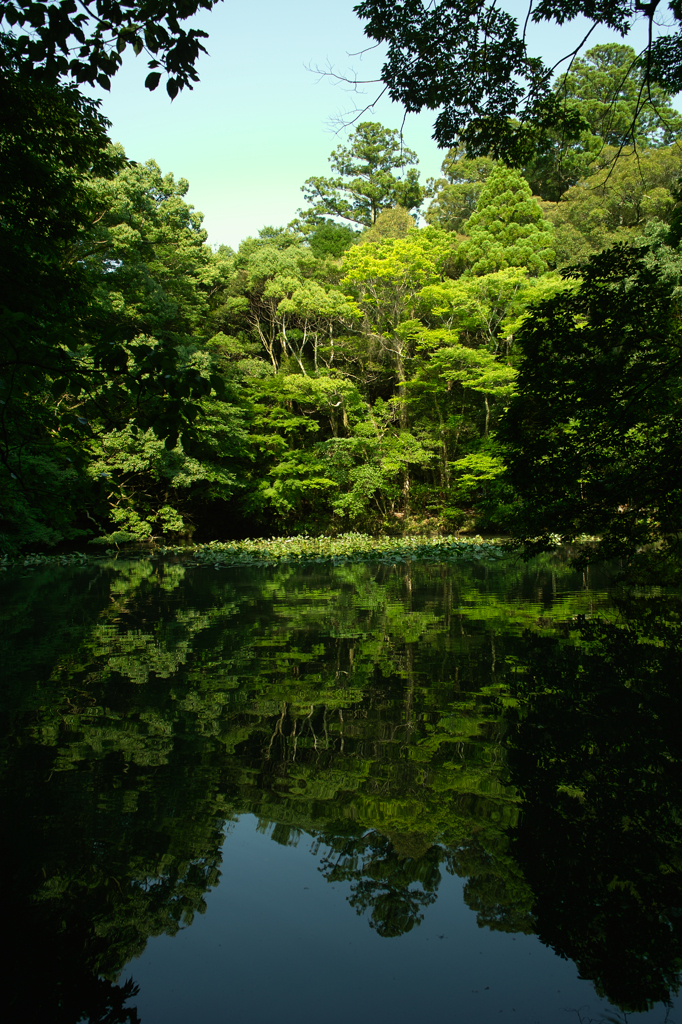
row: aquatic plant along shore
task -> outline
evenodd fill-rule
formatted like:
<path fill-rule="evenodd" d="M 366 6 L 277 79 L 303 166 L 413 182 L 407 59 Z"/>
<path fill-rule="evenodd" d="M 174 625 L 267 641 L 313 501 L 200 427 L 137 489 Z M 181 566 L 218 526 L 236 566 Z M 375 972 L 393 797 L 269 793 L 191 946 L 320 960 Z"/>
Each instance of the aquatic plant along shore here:
<path fill-rule="evenodd" d="M 409 561 L 460 561 L 502 557 L 507 553 L 502 541 L 475 536 L 470 538 L 414 536 L 401 538 L 371 536 L 358 533 L 350 533 L 335 538 L 302 536 L 225 542 L 215 541 L 204 544 L 150 547 L 144 546 L 138 550 L 110 548 L 96 554 L 81 552 L 65 554 L 30 554 L 17 557 L 3 556 L 0 560 L 0 572 L 13 568 L 33 569 L 43 565 L 77 566 L 118 556 L 128 559 L 136 554 L 143 558 L 175 556 L 199 564 L 213 564 L 217 566 L 311 562 L 340 564 L 349 561 L 375 561 L 386 563 Z"/>

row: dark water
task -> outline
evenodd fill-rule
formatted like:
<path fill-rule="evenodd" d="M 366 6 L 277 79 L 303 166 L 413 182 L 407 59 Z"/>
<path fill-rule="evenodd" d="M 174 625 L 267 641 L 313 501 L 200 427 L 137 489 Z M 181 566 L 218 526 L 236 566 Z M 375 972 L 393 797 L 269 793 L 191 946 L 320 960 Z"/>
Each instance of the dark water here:
<path fill-rule="evenodd" d="M 608 571 L 576 574 L 560 556 L 526 566 L 507 560 L 469 565 L 303 565 L 219 570 L 151 559 L 7 573 L 2 581 L 2 803 L 6 952 L 3 957 L 5 1020 L 28 1022 L 242 1022 L 451 1021 L 455 1022 L 676 1021 L 682 953 L 682 631 L 678 596 L 611 589 Z"/>

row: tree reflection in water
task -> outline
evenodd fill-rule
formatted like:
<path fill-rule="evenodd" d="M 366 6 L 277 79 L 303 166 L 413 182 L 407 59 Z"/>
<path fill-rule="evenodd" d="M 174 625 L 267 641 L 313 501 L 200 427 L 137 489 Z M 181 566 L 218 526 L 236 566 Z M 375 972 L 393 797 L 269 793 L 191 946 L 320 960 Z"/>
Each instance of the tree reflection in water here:
<path fill-rule="evenodd" d="M 369 924 L 383 937 L 395 937 L 405 934 L 421 923 L 424 917 L 423 909 L 435 902 L 437 889 L 441 879 L 440 865 L 444 852 L 438 845 L 421 844 L 418 837 L 384 836 L 373 830 L 359 838 L 332 840 L 330 852 L 321 858 L 321 869 L 327 882 L 349 882 L 351 895 L 347 899 L 358 914 L 369 913 Z M 420 888 L 410 888 L 416 883 Z"/>
<path fill-rule="evenodd" d="M 5 612 L 2 658 L 10 670 L 2 698 L 4 771 L 1 809 L 8 836 L 3 862 L 14 940 L 7 962 L 10 1014 L 27 1021 L 135 1023 L 134 983 L 116 984 L 123 966 L 141 953 L 151 935 L 173 934 L 206 908 L 205 893 L 219 883 L 225 824 L 241 813 L 255 814 L 274 840 L 287 844 L 309 834 L 324 877 L 348 891 L 348 902 L 382 937 L 399 937 L 419 926 L 436 898 L 444 871 L 467 879 L 463 895 L 482 926 L 512 933 L 536 933 L 624 1011 L 643 1009 L 676 993 L 681 962 L 680 694 L 682 636 L 679 598 L 607 597 L 599 580 L 590 592 L 559 558 L 524 567 L 510 561 L 489 566 L 355 565 L 241 570 L 226 574 L 143 559 L 65 573 L 55 569 L 14 582 L 12 610 Z"/>
<path fill-rule="evenodd" d="M 677 993 L 682 962 L 682 728 L 682 600 L 670 595 L 663 597 L 636 597 L 619 600 L 620 620 L 580 619 L 580 646 L 558 645 L 542 637 L 525 635 L 517 654 L 525 669 L 517 691 L 523 695 L 518 727 L 507 749 L 511 778 L 525 798 L 520 826 L 513 833 L 512 851 L 533 891 L 537 933 L 560 955 L 574 960 L 582 976 L 593 981 L 598 992 L 626 1011 L 641 1011 Z"/>

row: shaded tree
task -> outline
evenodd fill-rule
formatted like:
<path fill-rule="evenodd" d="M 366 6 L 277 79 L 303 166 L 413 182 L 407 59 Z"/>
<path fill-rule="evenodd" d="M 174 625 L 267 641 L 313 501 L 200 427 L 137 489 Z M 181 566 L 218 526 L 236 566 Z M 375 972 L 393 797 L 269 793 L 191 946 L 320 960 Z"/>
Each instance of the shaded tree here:
<path fill-rule="evenodd" d="M 211 10 L 217 0 L 191 0 L 181 5 L 163 0 L 141 3 L 137 0 L 86 0 L 79 5 L 58 0 L 35 3 L 25 0 L 4 0 L 0 5 L 0 19 L 11 28 L 5 38 L 22 74 L 42 83 L 54 85 L 66 78 L 110 89 L 110 81 L 122 64 L 122 55 L 129 45 L 136 55 L 145 51 L 149 57 L 146 88 L 157 88 L 163 72 L 167 75 L 166 90 L 173 99 L 180 90 L 198 80 L 195 64 L 201 52 L 207 52 L 200 41 L 208 35 L 201 30 L 183 28 L 181 23 L 201 10 Z"/>
<path fill-rule="evenodd" d="M 529 7 L 524 24 L 489 0 L 446 0 L 426 5 L 419 0 L 365 0 L 355 8 L 369 38 L 388 47 L 381 77 L 391 98 L 404 104 L 407 111 L 438 110 L 433 135 L 442 147 L 463 143 L 470 155 L 492 155 L 522 167 L 558 132 L 566 138 L 577 138 L 588 123 L 578 108 L 565 102 L 552 86 L 552 69 L 529 51 L 526 39 L 526 24 L 547 22 L 562 25 L 581 15 L 623 37 L 640 10 L 652 26 L 658 3 L 633 7 L 629 0 L 608 0 L 578 5 L 571 0 L 543 1 Z M 669 95 L 677 94 L 682 83 L 682 42 L 678 29 L 680 13 L 674 7 L 672 32 L 650 40 L 637 66 L 642 85 L 637 108 L 643 107 L 648 86 L 660 85 Z"/>
<path fill-rule="evenodd" d="M 558 533 L 568 542 L 584 534 L 600 537 L 593 545 L 592 557 L 634 556 L 641 545 L 656 542 L 669 552 L 675 549 L 682 526 L 679 464 L 682 351 L 680 345 L 679 300 L 680 253 L 674 242 L 674 231 L 656 231 L 638 247 L 617 246 L 593 257 L 581 268 L 579 285 L 539 305 L 528 317 L 518 336 L 524 356 L 517 383 L 518 391 L 499 430 L 506 444 L 510 478 L 521 499 L 514 527 L 518 540 L 528 552 L 554 547 Z"/>

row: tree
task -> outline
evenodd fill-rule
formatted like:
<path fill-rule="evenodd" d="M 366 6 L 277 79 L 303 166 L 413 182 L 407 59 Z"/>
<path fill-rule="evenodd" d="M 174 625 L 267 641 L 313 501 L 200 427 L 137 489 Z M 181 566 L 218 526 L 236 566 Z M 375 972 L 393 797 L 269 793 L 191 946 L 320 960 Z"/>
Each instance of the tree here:
<path fill-rule="evenodd" d="M 485 155 L 475 159 L 468 159 L 460 146 L 449 150 L 440 170 L 444 177 L 436 180 L 429 179 L 428 185 L 429 193 L 433 198 L 425 215 L 426 222 L 445 230 L 458 232 L 463 230 L 464 224 L 475 211 L 478 200 L 485 183 L 497 165 L 495 161 Z"/>
<path fill-rule="evenodd" d="M 5 41 L 17 61 L 21 73 L 45 84 L 55 85 L 65 78 L 109 89 L 111 79 L 122 65 L 122 55 L 129 45 L 138 56 L 144 50 L 148 55 L 150 72 L 144 85 L 153 90 L 159 85 L 162 70 L 167 76 L 166 90 L 171 98 L 198 79 L 194 66 L 201 52 L 206 52 L 200 40 L 208 35 L 202 30 L 181 28 L 181 23 L 201 10 L 211 10 L 218 0 L 183 0 L 182 4 L 165 0 L 83 0 L 78 6 L 71 0 L 45 0 L 35 3 L 30 0 L 0 0 L 0 22 L 4 21 L 12 29 L 27 29 L 26 33 L 5 35 Z"/>
<path fill-rule="evenodd" d="M 397 206 L 383 210 L 377 219 L 374 225 L 362 234 L 361 239 L 363 243 L 380 241 L 384 239 L 395 238 L 406 238 L 410 230 L 415 227 L 415 219 L 404 207 Z"/>
<path fill-rule="evenodd" d="M 209 286 L 210 270 L 199 286 L 188 269 L 186 238 L 172 237 L 180 210 L 154 235 L 151 197 L 129 196 L 128 208 L 111 210 L 118 187 L 136 178 L 122 151 L 110 146 L 106 133 L 109 124 L 98 112 L 97 103 L 82 96 L 74 86 L 49 85 L 22 74 L 20 64 L 3 43 L 0 47 L 0 80 L 3 86 L 0 143 L 0 256 L 3 272 L 0 288 L 0 463 L 4 544 L 51 543 L 83 530 L 77 515 L 90 504 L 91 485 L 83 472 L 94 419 L 109 428 L 129 421 L 144 432 L 153 426 L 157 439 L 172 448 L 197 414 L 195 400 L 209 392 L 209 379 L 179 351 L 177 331 L 191 334 L 197 326 L 197 310 L 188 315 L 198 291 Z M 172 328 L 158 331 L 160 320 L 172 321 L 184 298 L 184 309 Z M 128 221 L 146 222 L 147 229 L 136 232 Z M 156 320 L 145 302 L 153 291 Z"/>
<path fill-rule="evenodd" d="M 437 282 L 451 251 L 448 235 L 431 228 L 420 231 L 414 228 L 406 238 L 389 238 L 356 246 L 347 253 L 344 262 L 345 275 L 343 282 L 351 291 L 363 316 L 362 330 L 368 349 L 375 351 L 392 385 L 392 407 L 399 422 L 401 442 L 395 447 L 403 450 L 403 455 L 387 460 L 402 467 L 404 508 L 408 510 L 411 484 L 410 463 L 428 463 L 428 454 L 408 430 L 408 408 L 405 398 L 405 384 L 408 358 L 413 351 L 420 324 L 416 318 L 420 293 L 425 286 Z M 380 434 L 373 423 L 370 434 Z"/>
<path fill-rule="evenodd" d="M 646 65 L 639 60 L 633 48 L 624 44 L 610 43 L 596 46 L 574 60 L 568 72 L 557 79 L 554 86 L 555 90 L 568 105 L 577 107 L 588 124 L 588 131 L 605 145 L 615 147 L 626 146 L 631 143 L 644 146 L 669 145 L 682 135 L 682 117 L 672 105 L 670 93 L 656 83 L 646 81 Z"/>
<path fill-rule="evenodd" d="M 534 191 L 545 199 L 555 201 L 579 180 L 606 166 L 611 167 L 624 147 L 627 152 L 671 145 L 682 135 L 682 116 L 671 106 L 669 93 L 653 82 L 645 87 L 643 66 L 630 46 L 613 43 L 594 47 L 571 64 L 570 71 L 556 79 L 554 88 L 565 104 L 574 108 L 585 118 L 586 127 L 577 141 L 555 132 L 549 144 L 534 157 L 524 171 Z"/>
<path fill-rule="evenodd" d="M 419 174 L 414 166 L 418 161 L 416 153 L 404 146 L 399 132 L 375 122 L 363 122 L 349 135 L 348 146 L 338 146 L 328 158 L 338 178 L 310 177 L 301 188 L 312 208 L 302 214 L 315 222 L 317 218 L 336 216 L 365 227 L 372 227 L 382 210 L 399 205 L 408 210 L 418 209 L 423 199 L 423 190 L 418 181 Z M 408 168 L 402 179 L 392 173 Z"/>
<path fill-rule="evenodd" d="M 615 243 L 631 241 L 643 232 L 646 225 L 652 221 L 671 222 L 676 205 L 675 193 L 680 171 L 680 154 L 677 146 L 646 149 L 642 152 L 622 152 L 614 165 L 615 150 L 608 148 L 602 151 L 602 162 L 606 165 L 568 189 L 557 204 L 544 204 L 547 215 L 555 227 L 555 248 L 559 267 L 585 258 Z"/>
<path fill-rule="evenodd" d="M 231 283 L 232 294 L 226 295 L 224 301 L 227 314 L 232 310 L 231 325 L 225 324 L 224 329 L 231 330 L 238 324 L 248 325 L 254 338 L 258 340 L 275 371 L 290 361 L 305 376 L 309 365 L 316 370 L 320 359 L 330 365 L 334 362 L 334 339 L 338 322 L 356 317 L 356 309 L 328 279 L 339 276 L 337 261 L 333 258 L 325 260 L 317 257 L 312 246 L 303 245 L 301 235 L 297 243 L 279 246 L 267 240 L 246 239 L 241 245 L 235 263 L 236 272 Z M 330 262 L 336 275 L 325 274 Z"/>
<path fill-rule="evenodd" d="M 332 257 L 338 258 L 359 238 L 359 233 L 348 225 L 339 224 L 329 219 L 314 228 L 306 239 L 314 255 L 319 258 Z"/>
<path fill-rule="evenodd" d="M 154 533 L 187 532 L 192 522 L 192 510 L 229 497 L 242 486 L 241 473 L 250 455 L 245 426 L 249 414 L 240 373 L 227 365 L 225 341 L 221 333 L 211 337 L 210 313 L 214 298 L 222 289 L 233 262 L 226 253 L 213 253 L 207 243 L 201 215 L 185 202 L 188 182 L 163 173 L 154 161 L 125 166 L 112 180 L 96 179 L 91 185 L 101 214 L 82 242 L 80 255 L 95 283 L 93 305 L 86 323 L 88 343 L 97 343 L 100 331 L 123 330 L 131 339 L 128 348 L 131 357 L 145 349 L 151 356 L 164 349 L 175 357 L 174 372 L 179 385 L 177 413 L 190 416 L 191 424 L 173 444 L 165 444 L 163 414 L 156 420 L 148 416 L 146 430 L 137 425 L 139 403 L 150 411 L 159 402 L 150 395 L 139 396 L 125 374 L 113 374 L 93 395 L 86 410 L 92 433 L 85 446 L 88 458 L 87 473 L 95 487 L 90 510 L 99 520 L 106 513 L 112 541 L 149 539 Z M 188 373 L 203 380 L 201 399 L 195 402 L 180 382 Z"/>
<path fill-rule="evenodd" d="M 129 165 L 121 149 L 93 150 L 90 170 L 71 166 L 71 148 L 86 147 L 88 123 L 79 137 L 57 100 L 81 100 L 75 89 L 51 89 L 24 82 L 26 97 L 42 97 L 44 104 L 27 120 L 32 135 L 6 139 L 4 170 L 15 186 L 7 189 L 6 220 L 11 229 L 0 233 L 7 269 L 2 292 L 4 330 L 0 347 L 2 390 L 0 449 L 3 547 L 52 542 L 79 535 L 110 519 L 121 539 L 146 538 L 157 524 L 163 532 L 185 530 L 180 507 L 202 485 L 204 501 L 234 491 L 235 477 L 228 465 L 243 444 L 242 403 L 227 380 L 215 377 L 212 356 L 204 345 L 211 293 L 219 289 L 225 270 L 224 258 L 207 247 L 200 216 L 183 201 L 188 182 L 162 174 L 155 163 Z M 63 160 L 53 164 L 58 130 L 62 131 Z M 10 176 L 17 165 L 27 167 L 25 176 Z M 44 134 L 49 152 L 42 163 Z"/>
<path fill-rule="evenodd" d="M 582 113 L 552 88 L 552 71 L 540 58 L 529 55 L 526 39 L 527 21 L 565 24 L 580 14 L 622 36 L 640 11 L 652 27 L 659 0 L 646 4 L 634 4 L 629 0 L 594 0 L 579 4 L 572 0 L 544 0 L 529 8 L 523 28 L 512 15 L 498 8 L 494 0 L 444 0 L 426 5 L 419 0 L 363 0 L 354 10 L 365 23 L 365 34 L 371 39 L 389 46 L 381 77 L 392 100 L 403 103 L 407 111 L 437 110 L 434 136 L 442 147 L 463 142 L 471 155 L 492 155 L 519 166 L 529 161 L 556 131 L 575 139 L 588 124 Z M 677 30 L 682 14 L 676 5 L 672 9 L 674 32 L 649 41 L 645 54 L 636 64 L 641 83 L 636 109 L 646 107 L 649 86 L 659 85 L 673 96 L 682 87 L 682 40 Z"/>
<path fill-rule="evenodd" d="M 433 228 L 421 232 L 414 230 L 407 238 L 390 239 L 356 246 L 347 252 L 344 262 L 345 275 L 343 282 L 351 290 L 364 317 L 364 330 L 380 348 L 392 366 L 396 381 L 401 389 L 405 376 L 405 361 L 407 353 L 413 344 L 419 293 L 426 285 L 438 282 L 444 264 L 450 253 L 451 246 L 447 235 Z"/>
<path fill-rule="evenodd" d="M 59 539 L 73 526 L 73 509 L 83 499 L 78 464 L 85 428 L 83 413 L 53 399 L 52 390 L 82 392 L 86 377 L 74 351 L 83 343 L 83 321 L 89 309 L 93 291 L 82 261 L 76 257 L 78 241 L 95 215 L 86 183 L 90 174 L 111 175 L 120 163 L 120 154 L 109 151 L 108 122 L 98 113 L 96 104 L 80 95 L 75 89 L 43 86 L 22 78 L 4 48 L 0 47 L 0 71 L 4 88 L 0 120 L 0 261 L 3 270 L 0 286 L 0 471 L 4 538 L 19 528 L 25 540 L 46 543 Z M 121 363 L 121 336 L 109 335 L 106 346 L 94 354 L 100 365 L 90 368 L 90 377 L 101 379 L 100 369 Z"/>
<path fill-rule="evenodd" d="M 433 326 L 418 333 L 417 354 L 407 386 L 408 400 L 418 435 L 440 456 L 441 500 L 450 521 L 462 522 L 467 508 L 477 507 L 477 514 L 486 526 L 502 518 L 512 490 L 504 480 L 497 481 L 504 471 L 504 452 L 494 436 L 500 416 L 515 388 L 514 340 L 532 302 L 545 298 L 564 286 L 557 274 L 531 277 L 521 267 L 480 276 L 463 276 L 425 287 L 420 295 L 421 320 Z"/>
<path fill-rule="evenodd" d="M 467 274 L 477 276 L 488 274 L 511 267 L 525 267 L 531 275 L 544 274 L 554 262 L 552 225 L 545 219 L 538 203 L 532 197 L 530 188 L 519 172 L 502 166 L 492 171 L 479 195 L 476 211 L 466 223 L 467 240 L 458 248 L 457 259 L 466 269 Z"/>
<path fill-rule="evenodd" d="M 678 465 L 682 440 L 682 343 L 679 312 L 680 250 L 670 244 L 676 235 L 660 230 L 636 247 L 620 245 L 593 257 L 581 269 L 580 285 L 540 304 L 528 317 L 518 337 L 524 356 L 517 383 L 518 389 L 499 431 L 506 444 L 510 478 L 522 500 L 512 528 L 527 553 L 556 547 L 558 533 L 566 543 L 586 535 L 598 538 L 586 550 L 590 558 L 634 557 L 642 545 L 658 544 L 663 554 L 675 551 L 682 528 L 682 489 Z"/>
<path fill-rule="evenodd" d="M 173 448 L 180 431 L 197 413 L 190 400 L 206 393 L 208 380 L 181 360 L 174 340 L 129 346 L 136 333 L 125 319 L 105 315 L 95 326 L 97 281 L 86 270 L 90 230 L 104 215 L 91 186 L 92 179 L 110 177 L 126 163 L 124 155 L 109 148 L 106 120 L 98 113 L 98 103 L 80 95 L 73 83 L 86 83 L 108 89 L 128 44 L 139 54 L 145 48 L 151 58 L 146 87 L 156 89 L 164 69 L 171 98 L 197 78 L 194 68 L 205 32 L 183 29 L 179 23 L 201 8 L 210 9 L 216 0 L 191 0 L 181 8 L 162 2 L 96 0 L 28 3 L 23 0 L 1 0 L 0 19 L 7 31 L 0 34 L 0 84 L 2 91 L 0 250 L 4 274 L 0 294 L 0 385 L 3 391 L 0 433 L 0 472 L 3 478 L 3 527 L 23 543 L 49 543 L 73 534 L 75 510 L 85 505 L 84 446 L 90 433 L 89 418 L 103 391 L 116 392 L 121 385 L 135 405 L 135 426 L 147 430 L 153 420 L 157 437 Z"/>

